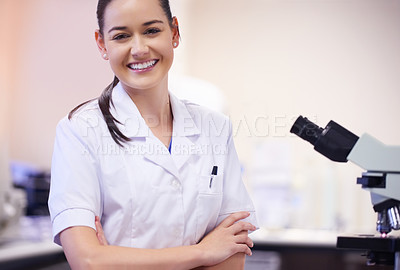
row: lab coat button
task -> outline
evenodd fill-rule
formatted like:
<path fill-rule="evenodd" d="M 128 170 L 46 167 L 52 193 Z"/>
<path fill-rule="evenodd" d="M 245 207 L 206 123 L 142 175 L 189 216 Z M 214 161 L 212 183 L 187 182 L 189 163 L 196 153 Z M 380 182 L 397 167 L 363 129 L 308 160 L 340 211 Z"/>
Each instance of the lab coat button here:
<path fill-rule="evenodd" d="M 180 182 L 176 179 L 174 179 L 171 183 L 171 184 L 174 188 L 179 189 L 181 187 Z"/>

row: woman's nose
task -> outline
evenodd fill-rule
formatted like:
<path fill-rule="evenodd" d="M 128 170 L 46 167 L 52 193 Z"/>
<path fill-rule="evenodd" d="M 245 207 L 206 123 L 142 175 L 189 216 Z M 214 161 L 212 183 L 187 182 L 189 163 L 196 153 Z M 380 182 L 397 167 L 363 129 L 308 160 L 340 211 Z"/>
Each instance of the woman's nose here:
<path fill-rule="evenodd" d="M 145 56 L 149 53 L 149 49 L 146 43 L 143 39 L 137 38 L 132 43 L 131 49 L 131 53 L 134 57 L 141 58 Z"/>

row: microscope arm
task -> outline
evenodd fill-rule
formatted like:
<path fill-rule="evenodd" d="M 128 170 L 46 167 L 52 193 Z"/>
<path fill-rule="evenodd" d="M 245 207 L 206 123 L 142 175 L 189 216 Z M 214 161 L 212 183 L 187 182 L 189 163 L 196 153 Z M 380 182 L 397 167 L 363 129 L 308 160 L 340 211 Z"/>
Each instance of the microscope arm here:
<path fill-rule="evenodd" d="M 352 149 L 347 158 L 350 161 L 362 168 L 368 171 L 382 172 L 393 173 L 400 173 L 400 146 L 387 146 L 368 134 L 363 134 L 358 140 Z"/>

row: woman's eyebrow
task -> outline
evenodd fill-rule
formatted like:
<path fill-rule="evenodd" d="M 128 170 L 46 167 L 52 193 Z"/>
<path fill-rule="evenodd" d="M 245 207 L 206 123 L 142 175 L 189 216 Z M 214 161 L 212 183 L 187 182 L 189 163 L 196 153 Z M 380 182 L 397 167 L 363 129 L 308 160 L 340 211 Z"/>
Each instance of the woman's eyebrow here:
<path fill-rule="evenodd" d="M 128 28 L 125 26 L 116 26 L 114 27 L 113 27 L 107 32 L 110 33 L 113 31 L 121 30 L 125 30 Z"/>
<path fill-rule="evenodd" d="M 163 24 L 164 22 L 160 20 L 154 20 L 147 22 L 143 23 L 143 26 L 148 26 L 154 24 L 159 23 Z"/>
<path fill-rule="evenodd" d="M 160 20 L 153 20 L 143 23 L 143 26 L 148 26 L 154 24 L 159 23 L 163 24 L 164 22 Z M 108 32 L 109 33 L 113 31 L 124 30 L 128 29 L 127 28 L 126 26 L 114 26 L 116 27 L 112 27 Z"/>

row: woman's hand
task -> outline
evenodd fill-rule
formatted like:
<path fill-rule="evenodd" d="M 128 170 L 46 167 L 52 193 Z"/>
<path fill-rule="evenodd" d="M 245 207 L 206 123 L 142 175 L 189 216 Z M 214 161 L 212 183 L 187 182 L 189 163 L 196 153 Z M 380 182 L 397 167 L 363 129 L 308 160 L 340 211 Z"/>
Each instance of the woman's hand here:
<path fill-rule="evenodd" d="M 246 212 L 239 212 L 230 215 L 218 226 L 200 241 L 198 245 L 203 250 L 206 260 L 206 266 L 214 265 L 224 261 L 236 253 L 244 253 L 250 256 L 253 255 L 250 248 L 254 245 L 252 241 L 248 236 L 247 231 L 256 229 L 256 227 L 250 223 L 239 220 L 249 217 L 250 213 Z"/>
<path fill-rule="evenodd" d="M 97 215 L 95 218 L 96 233 L 97 239 L 98 239 L 100 244 L 104 246 L 108 245 L 108 243 L 105 237 L 103 229 L 101 224 L 100 219 Z"/>

